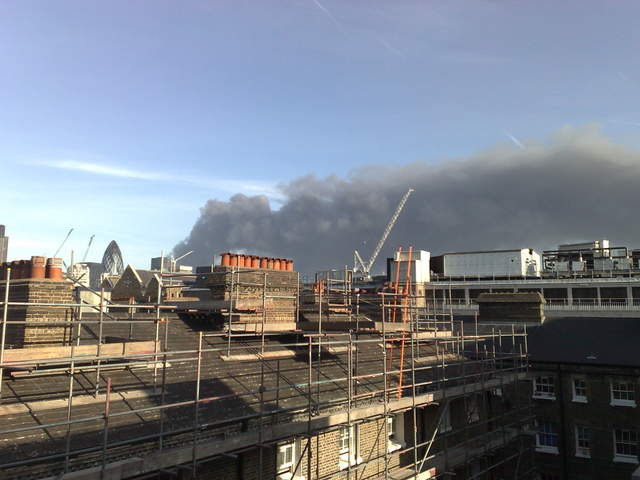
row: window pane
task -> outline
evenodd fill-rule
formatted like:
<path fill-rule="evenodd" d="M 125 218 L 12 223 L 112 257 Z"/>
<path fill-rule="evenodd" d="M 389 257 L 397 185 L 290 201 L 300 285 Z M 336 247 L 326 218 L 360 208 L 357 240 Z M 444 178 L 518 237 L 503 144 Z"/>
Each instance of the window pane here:
<path fill-rule="evenodd" d="M 294 461 L 295 443 L 291 441 L 290 443 L 284 444 L 279 445 L 277 449 L 277 467 L 279 472 L 288 471 L 292 465 Z"/>
<path fill-rule="evenodd" d="M 536 395 L 543 396 L 547 396 L 552 397 L 555 393 L 555 388 L 554 381 L 553 377 L 540 376 L 535 378 L 534 383 L 534 390 Z"/>
<path fill-rule="evenodd" d="M 342 427 L 340 431 L 339 448 L 341 450 L 347 450 L 349 445 L 348 443 L 349 435 L 349 431 L 348 427 Z"/>
<path fill-rule="evenodd" d="M 582 425 L 576 425 L 576 454 L 583 456 L 590 456 L 591 454 L 590 448 L 591 442 L 591 432 L 590 428 Z"/>
<path fill-rule="evenodd" d="M 538 423 L 538 431 L 536 436 L 537 440 L 538 446 L 557 447 L 558 443 L 557 434 L 555 427 L 555 425 L 551 422 L 542 421 Z"/>
<path fill-rule="evenodd" d="M 615 431 L 615 449 L 616 455 L 631 456 L 637 456 L 637 432 L 633 430 L 617 429 Z"/>
<path fill-rule="evenodd" d="M 586 397 L 586 381 L 583 379 L 575 379 L 574 382 L 574 391 L 576 396 L 581 397 Z"/>
<path fill-rule="evenodd" d="M 614 381 L 612 384 L 612 398 L 615 400 L 628 400 L 633 401 L 635 398 L 635 387 L 633 383 L 627 382 L 621 382 Z"/>

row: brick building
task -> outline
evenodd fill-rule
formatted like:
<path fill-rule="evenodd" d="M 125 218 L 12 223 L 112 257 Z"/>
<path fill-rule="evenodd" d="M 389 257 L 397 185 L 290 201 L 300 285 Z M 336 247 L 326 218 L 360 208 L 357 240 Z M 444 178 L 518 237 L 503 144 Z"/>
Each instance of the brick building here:
<path fill-rule="evenodd" d="M 625 479 L 638 478 L 640 418 L 637 402 L 640 398 L 640 357 L 638 353 L 636 334 L 640 335 L 640 322 L 635 318 L 578 318 L 555 319 L 529 331 L 529 348 L 531 363 L 531 388 L 536 420 L 536 464 L 543 479 Z"/>

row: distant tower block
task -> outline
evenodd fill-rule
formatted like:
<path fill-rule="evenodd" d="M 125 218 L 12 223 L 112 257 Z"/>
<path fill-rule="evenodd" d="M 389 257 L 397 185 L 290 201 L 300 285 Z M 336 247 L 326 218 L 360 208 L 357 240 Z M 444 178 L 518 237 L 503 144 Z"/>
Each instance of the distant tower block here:
<path fill-rule="evenodd" d="M 103 256 L 102 263 L 105 273 L 112 275 L 121 275 L 124 270 L 122 255 L 119 247 L 115 240 L 113 240 L 108 245 Z"/>
<path fill-rule="evenodd" d="M 5 236 L 5 226 L 0 224 L 0 263 L 6 262 L 7 258 L 9 237 Z"/>

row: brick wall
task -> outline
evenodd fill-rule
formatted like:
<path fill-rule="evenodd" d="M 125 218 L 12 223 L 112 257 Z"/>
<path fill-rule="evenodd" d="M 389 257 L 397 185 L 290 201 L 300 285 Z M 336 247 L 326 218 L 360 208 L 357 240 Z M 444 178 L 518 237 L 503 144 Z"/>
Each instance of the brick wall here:
<path fill-rule="evenodd" d="M 379 419 L 363 423 L 358 426 L 358 455 L 360 467 L 354 465 L 350 474 L 345 470 L 340 471 L 339 437 L 341 433 L 338 429 L 319 434 L 311 437 L 309 447 L 307 438 L 298 438 L 299 465 L 298 476 L 307 479 L 310 471 L 312 479 L 331 477 L 337 480 L 351 478 L 357 478 L 362 480 L 383 478 L 385 470 L 385 450 L 387 446 L 383 419 Z M 197 478 L 201 480 L 217 479 L 234 480 L 276 480 L 276 446 L 269 446 L 262 449 L 262 469 L 260 469 L 259 450 L 255 448 L 232 457 L 218 458 L 203 463 L 198 467 Z M 388 453 L 388 469 L 394 468 L 400 464 L 400 453 Z M 404 415 L 407 441 L 412 441 L 410 415 Z M 406 458 L 405 462 L 412 462 L 412 456 Z"/>
<path fill-rule="evenodd" d="M 43 306 L 10 306 L 8 310 L 8 320 L 34 322 L 27 325 L 21 324 L 8 324 L 5 345 L 16 348 L 45 345 L 60 345 L 68 342 L 71 336 L 71 327 L 62 325 L 51 325 L 51 323 L 67 321 L 71 319 L 72 312 L 71 308 Z M 9 296 L 9 302 L 58 303 L 73 303 L 73 285 L 65 281 L 25 279 L 10 281 Z M 5 291 L 5 282 L 0 282 L 0 298 L 4 299 Z"/>
<path fill-rule="evenodd" d="M 479 316 L 481 321 L 490 322 L 488 321 L 502 322 L 506 321 L 510 323 L 525 323 L 542 324 L 545 318 L 544 313 L 544 299 L 540 293 L 528 292 L 530 293 L 481 293 L 476 301 L 479 305 Z"/>
<path fill-rule="evenodd" d="M 537 420 L 555 422 L 558 434 L 558 454 L 536 452 L 536 464 L 540 472 L 557 475 L 561 478 L 580 480 L 584 478 L 605 478 L 615 480 L 629 479 L 638 465 L 614 461 L 613 432 L 615 428 L 623 428 L 634 429 L 640 432 L 640 412 L 637 407 L 611 405 L 610 380 L 615 379 L 633 382 L 636 386 L 636 396 L 640 390 L 640 369 L 631 367 L 610 367 L 583 365 L 551 364 L 536 363 L 532 367 L 532 377 L 539 375 L 553 377 L 555 392 L 555 399 L 533 399 L 534 411 Z M 581 425 L 591 429 L 591 458 L 582 458 L 576 455 L 575 425 Z M 573 400 L 572 380 L 579 377 L 586 380 L 587 402 L 577 402 Z M 528 395 L 532 394 L 531 383 Z"/>
<path fill-rule="evenodd" d="M 263 292 L 272 297 L 293 297 L 291 298 L 266 298 L 266 323 L 288 323 L 295 322 L 296 302 L 298 276 L 297 272 L 270 270 L 239 269 L 239 273 L 232 273 L 232 267 L 217 266 L 212 273 L 206 275 L 205 283 L 211 291 L 211 300 L 221 302 L 228 302 L 232 297 L 234 301 L 234 310 L 240 314 L 234 316 L 234 321 L 244 323 L 258 323 L 262 322 L 263 302 Z M 266 274 L 266 290 L 264 285 L 265 281 Z"/>

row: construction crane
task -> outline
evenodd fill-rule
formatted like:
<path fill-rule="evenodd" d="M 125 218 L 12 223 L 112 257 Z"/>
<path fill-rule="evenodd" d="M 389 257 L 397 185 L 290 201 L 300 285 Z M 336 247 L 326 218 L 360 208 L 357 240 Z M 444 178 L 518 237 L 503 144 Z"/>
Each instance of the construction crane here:
<path fill-rule="evenodd" d="M 193 253 L 194 252 L 193 250 L 184 254 L 177 258 L 173 258 L 173 256 L 170 260 L 170 271 L 172 272 L 176 272 L 177 266 L 177 262 L 183 258 Z"/>
<path fill-rule="evenodd" d="M 75 229 L 71 228 L 62 242 L 54 254 L 53 257 L 57 257 L 58 254 L 66 242 L 73 231 Z"/>
<path fill-rule="evenodd" d="M 91 246 L 94 239 L 95 235 L 92 235 L 89 241 L 83 256 L 82 258 L 82 262 L 85 262 L 89 252 Z"/>
<path fill-rule="evenodd" d="M 414 191 L 415 189 L 409 188 L 400 201 L 394 213 L 385 229 L 368 262 L 365 263 L 357 250 L 354 251 L 354 274 L 358 274 L 368 281 L 371 277 L 370 272 L 374 263 L 396 222 L 409 197 Z"/>

